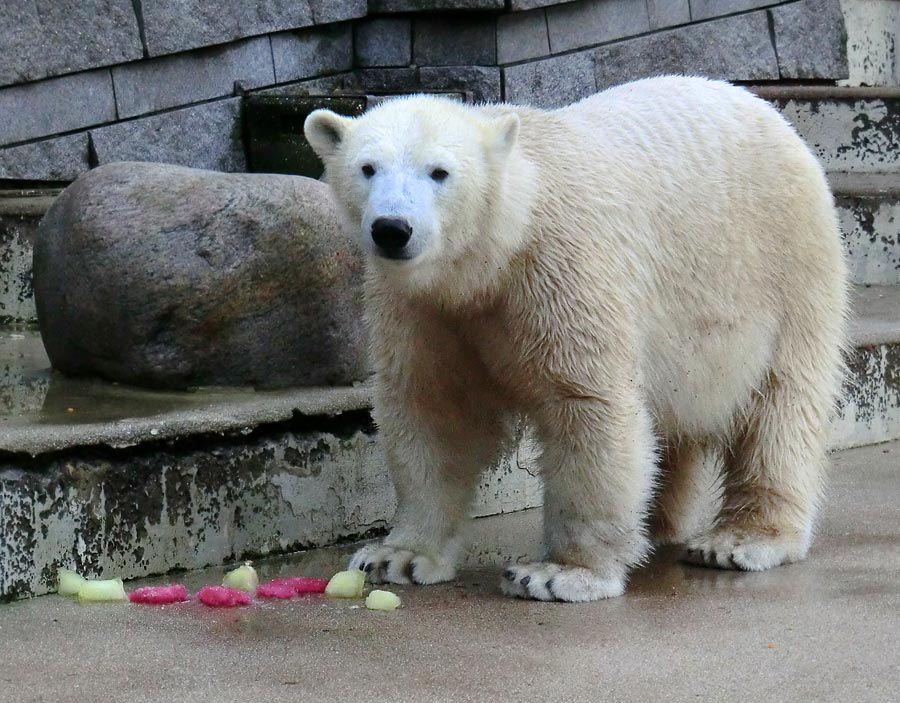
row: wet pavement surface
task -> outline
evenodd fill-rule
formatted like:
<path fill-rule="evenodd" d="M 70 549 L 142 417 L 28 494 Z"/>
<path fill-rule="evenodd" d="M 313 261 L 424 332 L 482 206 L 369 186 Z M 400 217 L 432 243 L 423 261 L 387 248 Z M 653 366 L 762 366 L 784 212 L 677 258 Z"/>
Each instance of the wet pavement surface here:
<path fill-rule="evenodd" d="M 129 386 L 92 378 L 70 378 L 52 370 L 37 329 L 0 330 L 0 450 L 35 455 L 76 446 L 104 444 L 112 446 L 129 446 L 143 442 L 195 434 L 238 430 L 264 423 L 290 419 L 296 412 L 305 415 L 331 415 L 369 407 L 370 392 L 366 385 L 257 391 L 252 388 L 200 388 L 190 391 L 160 391 Z"/>
<path fill-rule="evenodd" d="M 845 451 L 834 456 L 831 493 L 819 535 L 808 561 L 759 574 L 715 571 L 679 564 L 675 550 L 664 550 L 635 574 L 625 597 L 592 604 L 547 604 L 506 599 L 497 591 L 500 563 L 535 553 L 540 526 L 539 510 L 476 521 L 476 557 L 457 583 L 430 587 L 391 587 L 403 597 L 403 608 L 392 613 L 369 612 L 357 601 L 338 601 L 319 596 L 284 602 L 260 602 L 244 609 L 212 610 L 195 602 L 166 607 L 82 604 L 55 595 L 0 606 L 0 701 L 302 701 L 721 701 L 898 701 L 900 693 L 900 442 Z M 344 565 L 352 545 L 258 563 L 261 579 L 292 575 L 328 576 Z M 126 587 L 179 580 L 192 588 L 220 581 L 221 569 L 130 583 Z"/>

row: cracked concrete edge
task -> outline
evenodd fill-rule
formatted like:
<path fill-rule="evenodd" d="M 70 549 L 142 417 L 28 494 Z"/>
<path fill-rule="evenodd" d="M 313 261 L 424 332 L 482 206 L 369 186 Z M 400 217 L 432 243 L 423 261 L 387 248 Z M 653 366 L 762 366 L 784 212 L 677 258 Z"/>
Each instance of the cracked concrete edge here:
<path fill-rule="evenodd" d="M 221 400 L 204 406 L 176 410 L 148 417 L 130 418 L 118 421 L 80 424 L 66 423 L 35 424 L 24 419 L 17 426 L 15 418 L 0 429 L 0 453 L 25 454 L 32 456 L 60 451 L 78 446 L 104 445 L 114 448 L 125 448 L 144 443 L 195 435 L 240 431 L 288 420 L 298 415 L 309 417 L 334 417 L 345 413 L 371 409 L 371 387 L 368 383 L 351 387 L 307 388 L 260 392 L 244 391 L 223 392 Z"/>

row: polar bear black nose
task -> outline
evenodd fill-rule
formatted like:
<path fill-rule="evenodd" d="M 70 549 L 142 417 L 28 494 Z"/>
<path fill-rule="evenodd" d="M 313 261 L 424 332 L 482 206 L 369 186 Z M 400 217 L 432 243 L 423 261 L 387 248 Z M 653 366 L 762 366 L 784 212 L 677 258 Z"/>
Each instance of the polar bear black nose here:
<path fill-rule="evenodd" d="M 406 220 L 398 218 L 377 218 L 372 225 L 371 235 L 375 244 L 389 256 L 393 254 L 399 254 L 409 241 L 413 230 Z"/>

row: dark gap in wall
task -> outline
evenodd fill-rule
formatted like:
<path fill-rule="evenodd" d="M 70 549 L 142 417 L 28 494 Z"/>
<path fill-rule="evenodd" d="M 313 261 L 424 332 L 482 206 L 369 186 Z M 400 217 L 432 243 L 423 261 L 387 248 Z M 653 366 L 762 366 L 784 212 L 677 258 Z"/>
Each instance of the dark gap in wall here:
<path fill-rule="evenodd" d="M 88 132 L 88 160 L 89 168 L 93 169 L 99 166 L 99 159 L 94 142 L 92 136 L 90 132 Z"/>
<path fill-rule="evenodd" d="M 119 110 L 116 87 L 116 83 L 114 75 L 111 68 L 109 69 L 111 90 L 112 88 L 113 105 L 115 112 L 115 117 L 116 121 L 120 120 L 121 116 Z"/>
<path fill-rule="evenodd" d="M 144 58 L 149 58 L 150 55 L 146 39 L 145 26 L 142 8 L 142 0 L 132 0 L 133 10 L 135 14 L 138 27 L 140 40 L 142 45 L 143 55 Z"/>
<path fill-rule="evenodd" d="M 271 33 L 268 37 L 269 46 L 273 72 L 274 85 L 277 85 L 279 83 L 274 53 L 274 50 Z"/>
<path fill-rule="evenodd" d="M 766 14 L 770 41 L 772 45 L 775 56 L 779 77 L 781 77 L 780 68 L 780 63 L 775 33 L 774 20 L 774 16 L 772 10 L 766 10 Z"/>

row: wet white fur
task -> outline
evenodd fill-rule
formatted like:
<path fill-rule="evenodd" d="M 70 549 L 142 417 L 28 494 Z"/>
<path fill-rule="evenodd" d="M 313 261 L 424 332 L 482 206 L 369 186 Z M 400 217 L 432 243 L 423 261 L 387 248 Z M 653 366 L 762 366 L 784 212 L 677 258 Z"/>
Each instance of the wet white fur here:
<path fill-rule="evenodd" d="M 832 199 L 821 168 L 791 127 L 769 105 L 742 89 L 705 79 L 665 77 L 622 85 L 555 112 L 512 106 L 471 107 L 436 98 L 416 97 L 388 102 L 352 121 L 320 110 L 309 117 L 305 133 L 326 164 L 326 177 L 366 244 L 372 219 L 387 214 L 409 217 L 419 257 L 404 263 L 369 256 L 367 285 L 368 319 L 377 380 L 375 413 L 399 498 L 394 528 L 382 546 L 359 553 L 351 564 L 372 569 L 371 580 L 434 582 L 453 578 L 464 544 L 464 530 L 477 477 L 509 443 L 514 419 L 524 416 L 535 427 L 544 449 L 546 562 L 514 566 L 501 582 L 510 595 L 548 600 L 589 601 L 622 594 L 628 571 L 649 553 L 648 516 L 654 506 L 661 539 L 687 540 L 687 559 L 705 565 L 756 570 L 803 558 L 809 549 L 816 509 L 822 496 L 828 417 L 841 384 L 847 278 Z M 711 455 L 722 458 L 723 503 L 714 525 L 701 535 L 683 535 L 679 522 L 694 474 Z M 435 165 L 451 174 L 442 185 L 428 178 Z M 372 180 L 359 174 L 363 162 L 378 168 Z"/>

